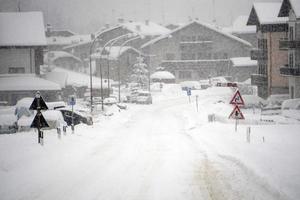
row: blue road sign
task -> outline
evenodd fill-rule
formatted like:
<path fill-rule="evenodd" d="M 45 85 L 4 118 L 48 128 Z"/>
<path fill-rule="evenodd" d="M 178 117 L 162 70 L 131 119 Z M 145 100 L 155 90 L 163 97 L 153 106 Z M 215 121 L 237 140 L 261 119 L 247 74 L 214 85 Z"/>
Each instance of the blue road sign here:
<path fill-rule="evenodd" d="M 69 105 L 75 106 L 74 105 L 76 104 L 76 100 L 75 96 L 71 96 L 69 101 Z"/>
<path fill-rule="evenodd" d="M 191 89 L 189 88 L 187 88 L 187 95 L 190 96 L 191 96 Z"/>

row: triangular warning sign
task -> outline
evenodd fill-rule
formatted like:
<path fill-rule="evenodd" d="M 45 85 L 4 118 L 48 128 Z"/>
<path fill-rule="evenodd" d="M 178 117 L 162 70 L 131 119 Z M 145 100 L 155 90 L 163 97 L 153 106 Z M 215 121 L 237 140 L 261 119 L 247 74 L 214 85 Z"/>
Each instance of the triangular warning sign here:
<path fill-rule="evenodd" d="M 244 105 L 244 101 L 239 91 L 240 90 L 237 90 L 230 102 L 230 104 L 239 105 Z"/>
<path fill-rule="evenodd" d="M 41 95 L 38 99 L 37 96 L 33 101 L 29 109 L 32 110 L 39 110 L 37 109 L 42 110 L 47 110 L 48 108 L 45 102 L 42 97 Z"/>
<path fill-rule="evenodd" d="M 40 128 L 49 127 L 48 123 L 47 122 L 43 116 L 42 113 L 37 113 L 30 127 L 33 128 Z"/>
<path fill-rule="evenodd" d="M 241 111 L 237 105 L 235 107 L 229 116 L 229 118 L 234 119 L 245 119 Z"/>

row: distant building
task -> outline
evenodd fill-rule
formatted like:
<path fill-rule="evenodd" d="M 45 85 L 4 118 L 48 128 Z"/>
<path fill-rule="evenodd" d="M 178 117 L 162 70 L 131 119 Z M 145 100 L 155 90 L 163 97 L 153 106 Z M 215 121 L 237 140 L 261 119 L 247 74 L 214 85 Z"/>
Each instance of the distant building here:
<path fill-rule="evenodd" d="M 288 24 L 288 32 L 287 37 L 279 41 L 279 48 L 282 50 L 287 50 L 288 54 L 288 64 L 280 68 L 280 75 L 288 77 L 289 83 L 289 90 L 290 98 L 300 98 L 300 0 L 284 0 L 281 6 L 278 17 L 289 17 Z"/>
<path fill-rule="evenodd" d="M 91 40 L 91 35 L 87 34 L 88 35 L 83 35 L 77 34 L 69 30 L 57 30 L 52 28 L 51 25 L 48 24 L 45 31 L 47 43 L 47 50 L 50 51 L 58 51 L 62 50 L 65 46 L 86 42 L 90 42 Z"/>
<path fill-rule="evenodd" d="M 233 77 L 233 81 L 242 82 L 243 82 L 250 78 L 252 74 L 256 73 L 257 69 L 257 61 L 255 60 L 251 60 L 251 58 L 249 57 L 236 57 L 234 58 L 230 58 L 231 62 L 231 66 L 229 70 L 229 76 Z"/>
<path fill-rule="evenodd" d="M 100 56 L 100 52 L 102 48 L 98 48 L 94 54 L 92 56 L 93 61 L 96 61 L 96 74 L 99 78 L 100 74 L 100 69 L 102 73 L 103 78 L 107 78 L 112 79 L 115 81 L 119 81 L 119 74 L 121 83 L 124 83 L 129 82 L 130 75 L 132 72 L 132 66 L 138 62 L 138 57 L 142 56 L 141 52 L 134 48 L 129 46 L 122 46 L 124 47 L 116 46 L 112 46 L 111 48 L 107 47 L 103 52 L 101 58 L 101 69 L 100 68 L 100 64 L 99 60 Z"/>
<path fill-rule="evenodd" d="M 40 72 L 40 66 L 43 65 L 43 51 L 47 44 L 46 41 L 44 29 L 43 16 L 41 12 L 18 12 L 16 13 L 9 12 L 5 13 L 0 13 L 0 101 L 5 101 L 10 105 L 14 105 L 20 98 L 27 97 L 33 97 L 38 89 L 46 100 L 54 100 L 57 96 L 57 92 L 61 90 L 60 86 L 52 82 L 39 78 Z"/>
<path fill-rule="evenodd" d="M 287 52 L 279 50 L 279 40 L 286 37 L 286 32 L 288 28 L 287 21 L 288 19 L 284 17 L 277 17 L 280 9 L 281 3 L 273 2 L 264 3 L 258 2 L 260 3 L 254 3 L 248 20 L 248 25 L 256 25 L 257 29 L 257 49 L 253 49 L 251 52 L 251 59 L 258 61 L 258 69 L 257 73 L 252 75 L 251 80 L 253 85 L 258 85 L 258 96 L 265 98 L 272 94 L 283 94 L 288 93 L 288 82 L 287 78 L 280 75 L 280 67 L 288 63 L 288 59 Z"/>
<path fill-rule="evenodd" d="M 56 66 L 67 69 L 79 72 L 84 72 L 84 68 L 82 66 L 83 64 L 81 59 L 67 52 L 63 51 L 48 51 L 50 52 L 46 52 L 44 56 L 44 63 L 45 65 L 50 67 L 52 66 Z"/>
<path fill-rule="evenodd" d="M 154 39 L 142 45 L 142 51 L 149 56 L 147 63 L 150 67 L 151 74 L 153 73 L 157 67 L 161 66 L 161 67 L 175 75 L 176 82 L 205 79 L 211 76 L 221 76 L 228 75 L 231 63 L 230 58 L 233 57 L 247 57 L 252 47 L 250 43 L 237 37 L 223 31 L 211 25 L 199 22 L 200 21 L 192 21 L 173 30 L 169 33 Z"/>
<path fill-rule="evenodd" d="M 91 49 L 92 41 L 85 41 L 81 42 L 77 44 L 72 44 L 63 48 L 63 50 L 67 51 L 73 54 L 83 60 L 86 68 L 89 66 L 89 61 L 90 51 L 95 52 L 95 48 L 102 47 L 109 41 L 120 36 L 131 33 L 133 37 L 139 35 L 142 37 L 137 39 L 136 39 L 126 44 L 127 46 L 131 46 L 136 49 L 140 49 L 140 46 L 146 42 L 158 36 L 168 33 L 170 30 L 160 25 L 155 23 L 148 20 L 144 22 L 135 22 L 131 21 L 126 23 L 123 19 L 119 19 L 119 23 L 116 25 L 111 27 L 107 25 L 92 35 L 92 40 L 97 36 L 100 40 L 96 41 L 93 49 Z M 113 46 L 120 46 L 123 42 L 130 38 L 125 38 L 118 40 Z"/>
<path fill-rule="evenodd" d="M 257 44 L 256 27 L 257 26 L 251 25 L 247 25 L 248 17 L 249 16 L 239 16 L 239 17 L 235 19 L 232 25 L 233 26 L 223 28 L 222 30 L 238 37 L 244 40 L 249 42 L 254 46 L 258 45 Z"/>

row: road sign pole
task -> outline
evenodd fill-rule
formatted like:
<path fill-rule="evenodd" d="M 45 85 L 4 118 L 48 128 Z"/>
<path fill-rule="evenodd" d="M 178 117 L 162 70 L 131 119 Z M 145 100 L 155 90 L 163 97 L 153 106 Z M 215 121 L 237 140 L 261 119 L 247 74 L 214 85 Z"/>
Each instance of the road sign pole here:
<path fill-rule="evenodd" d="M 74 133 L 74 106 L 72 103 L 72 123 L 71 127 L 72 129 L 72 133 Z"/>
<path fill-rule="evenodd" d="M 198 95 L 196 95 L 196 107 L 198 113 Z"/>
<path fill-rule="evenodd" d="M 235 132 L 237 132 L 238 119 L 236 119 L 235 128 Z"/>

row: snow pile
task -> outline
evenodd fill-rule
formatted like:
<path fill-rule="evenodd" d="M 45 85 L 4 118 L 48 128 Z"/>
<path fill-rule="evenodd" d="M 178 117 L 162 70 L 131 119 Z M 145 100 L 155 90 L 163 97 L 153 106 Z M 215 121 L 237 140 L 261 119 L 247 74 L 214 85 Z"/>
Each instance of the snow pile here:
<path fill-rule="evenodd" d="M 108 58 L 110 60 L 118 60 L 119 56 L 120 56 L 128 51 L 133 51 L 139 55 L 142 53 L 138 50 L 132 47 L 128 46 L 122 46 L 124 47 L 118 46 L 112 46 L 110 47 L 106 47 L 104 52 L 102 52 L 102 54 L 101 58 L 106 59 Z M 93 59 L 99 59 L 100 57 L 100 52 L 101 52 L 103 48 L 97 48 L 97 53 L 92 54 L 91 57 Z"/>
<path fill-rule="evenodd" d="M 54 82 L 49 81 L 44 79 L 42 79 L 32 74 L 11 74 L 13 75 L 8 75 L 0 76 L 0 91 L 34 91 L 39 90 L 37 91 L 42 91 L 49 90 L 47 91 L 54 90 L 61 90 L 60 86 Z"/>
<path fill-rule="evenodd" d="M 201 86 L 199 82 L 197 81 L 182 81 L 184 82 L 180 82 L 181 87 L 184 88 L 189 88 L 194 90 L 197 89 L 201 89 Z"/>
<path fill-rule="evenodd" d="M 233 67 L 242 67 L 257 66 L 257 61 L 255 60 L 251 60 L 251 58 L 249 57 L 237 57 L 233 58 L 230 58 L 231 62 L 233 63 Z"/>
<path fill-rule="evenodd" d="M 0 46 L 46 46 L 46 41 L 44 29 L 43 15 L 42 12 L 0 12 Z"/>
<path fill-rule="evenodd" d="M 283 116 L 295 119 L 300 120 L 300 99 L 291 99 L 283 101 L 282 106 L 282 114 Z"/>
<path fill-rule="evenodd" d="M 167 71 L 158 71 L 154 73 L 149 77 L 152 79 L 161 79 L 159 80 L 166 79 L 175 79 L 175 76 L 171 73 Z"/>

